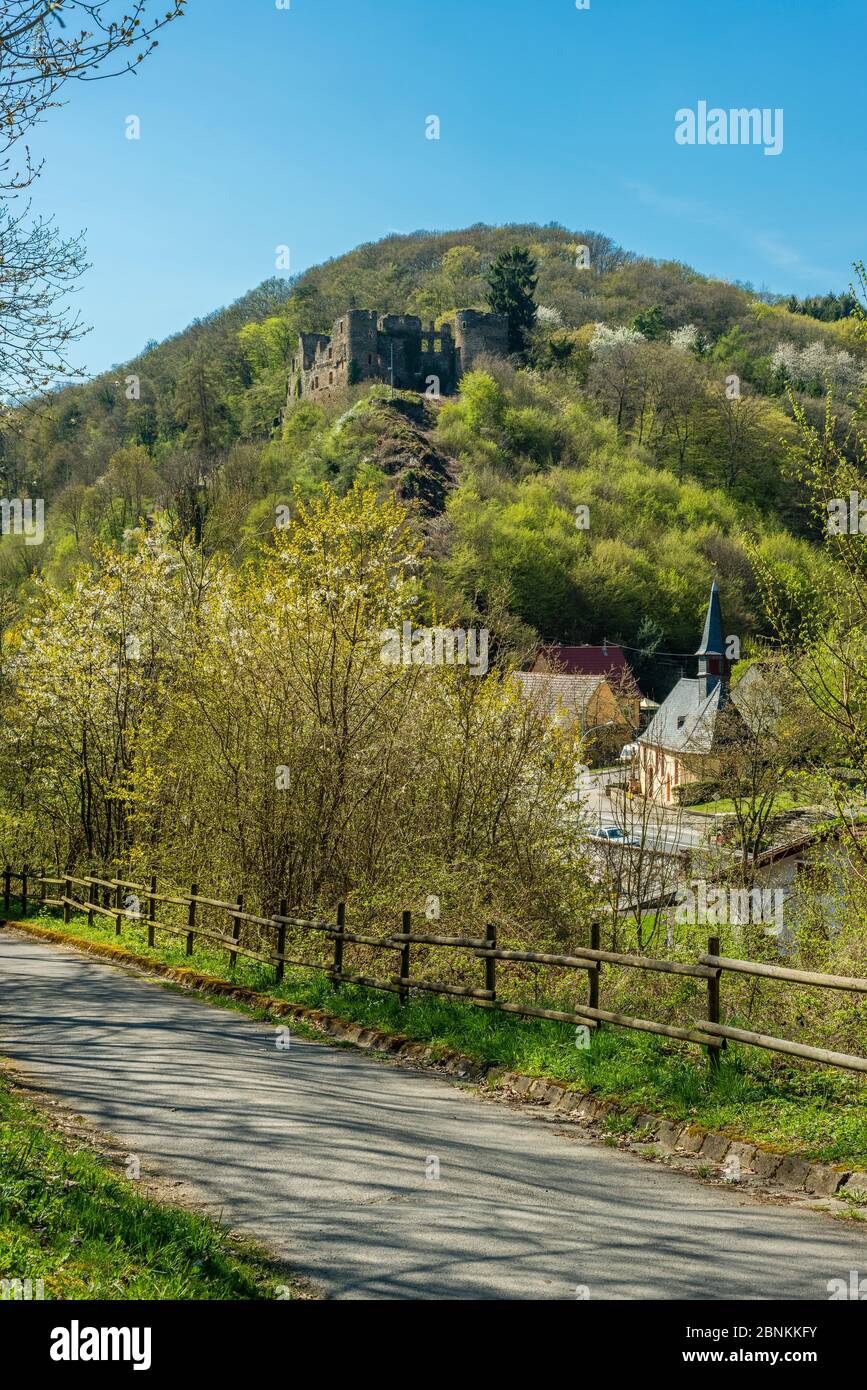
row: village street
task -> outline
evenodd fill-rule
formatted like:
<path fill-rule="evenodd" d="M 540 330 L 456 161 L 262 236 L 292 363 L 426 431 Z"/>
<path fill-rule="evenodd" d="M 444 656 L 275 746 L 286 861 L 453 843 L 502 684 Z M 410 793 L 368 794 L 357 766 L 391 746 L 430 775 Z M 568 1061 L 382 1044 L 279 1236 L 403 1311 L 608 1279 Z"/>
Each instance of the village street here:
<path fill-rule="evenodd" d="M 643 841 L 647 848 L 666 853 L 698 848 L 708 836 L 716 833 L 717 817 L 692 813 L 678 807 L 667 808 L 657 802 L 649 807 L 638 797 L 630 798 L 623 793 L 609 794 L 606 788 L 616 781 L 626 782 L 626 776 L 618 770 L 603 769 L 584 773 L 581 779 L 581 796 L 588 829 L 591 834 L 598 834 L 606 829 L 618 829 L 628 839 Z"/>
<path fill-rule="evenodd" d="M 255 1237 L 338 1299 L 828 1300 L 829 1282 L 864 1268 L 867 1250 L 865 1230 L 825 1215 L 764 1202 L 740 1189 L 701 1181 L 520 1113 L 433 1073 L 297 1036 L 168 988 L 140 974 L 4 928 L 0 933 L 0 1052 L 24 1082 L 73 1109 L 140 1161 L 143 1188 L 152 1172 L 183 1185 L 179 1192 L 233 1228 Z"/>

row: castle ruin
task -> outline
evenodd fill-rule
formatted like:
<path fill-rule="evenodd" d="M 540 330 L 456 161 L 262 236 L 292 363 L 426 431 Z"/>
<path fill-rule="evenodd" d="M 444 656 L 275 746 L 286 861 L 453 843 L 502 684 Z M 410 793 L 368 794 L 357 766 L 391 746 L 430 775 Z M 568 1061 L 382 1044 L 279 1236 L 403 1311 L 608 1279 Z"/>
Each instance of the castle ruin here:
<path fill-rule="evenodd" d="M 334 323 L 330 334 L 301 333 L 291 367 L 290 399 L 320 399 L 354 384 L 372 381 L 388 383 L 396 389 L 445 395 L 454 394 L 461 375 L 470 370 L 479 354 L 508 355 L 508 322 L 505 316 L 468 309 L 456 310 L 454 333 L 449 323 L 436 330 L 432 321 L 426 330 L 416 315 L 379 314 L 374 310 L 348 310 Z"/>

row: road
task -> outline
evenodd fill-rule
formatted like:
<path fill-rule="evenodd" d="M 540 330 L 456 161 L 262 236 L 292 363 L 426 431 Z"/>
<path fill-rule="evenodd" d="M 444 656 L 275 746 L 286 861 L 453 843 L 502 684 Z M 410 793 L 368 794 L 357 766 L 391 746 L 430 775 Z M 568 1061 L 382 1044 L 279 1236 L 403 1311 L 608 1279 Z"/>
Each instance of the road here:
<path fill-rule="evenodd" d="M 333 1297 L 356 1299 L 573 1299 L 582 1285 L 593 1299 L 825 1299 L 827 1281 L 867 1267 L 867 1241 L 863 1232 L 819 1214 L 766 1204 L 733 1189 L 716 1187 L 602 1145 L 564 1137 L 553 1128 L 435 1075 L 293 1036 L 287 1049 L 276 1047 L 277 1030 L 121 968 L 0 929 L 0 1053 L 12 1060 L 24 1080 L 61 1099 L 152 1167 L 187 1184 L 208 1211 L 267 1243 Z"/>
<path fill-rule="evenodd" d="M 607 770 L 585 772 L 582 777 L 580 791 L 582 808 L 591 832 L 614 827 L 643 842 L 648 849 L 669 854 L 699 847 L 716 828 L 715 818 L 692 813 L 687 809 L 655 803 L 648 807 L 641 799 L 626 803 L 626 810 L 621 800 L 614 801 L 604 789 L 618 774 Z"/>

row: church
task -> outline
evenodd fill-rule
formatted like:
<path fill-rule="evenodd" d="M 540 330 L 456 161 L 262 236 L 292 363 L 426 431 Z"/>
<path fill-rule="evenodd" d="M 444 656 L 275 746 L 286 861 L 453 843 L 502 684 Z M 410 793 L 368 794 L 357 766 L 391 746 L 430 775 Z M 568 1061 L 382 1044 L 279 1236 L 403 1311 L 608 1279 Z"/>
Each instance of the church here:
<path fill-rule="evenodd" d="M 698 668 L 696 677 L 683 677 L 659 707 L 652 721 L 638 739 L 640 788 L 642 795 L 672 802 L 674 789 L 686 783 L 704 780 L 713 776 L 720 737 L 719 715 L 729 704 L 729 664 L 726 654 L 718 589 L 715 581 L 712 586 L 701 643 L 697 650 Z"/>

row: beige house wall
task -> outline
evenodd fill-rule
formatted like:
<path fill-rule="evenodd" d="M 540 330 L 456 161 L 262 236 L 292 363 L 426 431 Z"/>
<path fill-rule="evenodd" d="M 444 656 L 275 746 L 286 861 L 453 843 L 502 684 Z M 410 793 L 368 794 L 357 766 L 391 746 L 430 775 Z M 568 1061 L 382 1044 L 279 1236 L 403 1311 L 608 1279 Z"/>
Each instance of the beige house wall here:
<path fill-rule="evenodd" d="M 696 782 L 708 775 L 709 767 L 701 768 L 699 759 L 690 759 L 691 767 L 680 755 L 653 745 L 641 744 L 639 775 L 642 795 L 661 799 L 666 804 L 675 803 L 674 791 L 679 786 Z"/>

